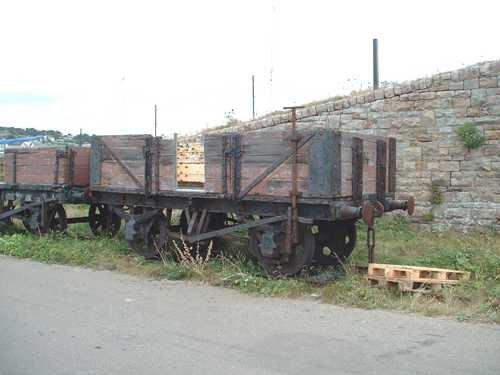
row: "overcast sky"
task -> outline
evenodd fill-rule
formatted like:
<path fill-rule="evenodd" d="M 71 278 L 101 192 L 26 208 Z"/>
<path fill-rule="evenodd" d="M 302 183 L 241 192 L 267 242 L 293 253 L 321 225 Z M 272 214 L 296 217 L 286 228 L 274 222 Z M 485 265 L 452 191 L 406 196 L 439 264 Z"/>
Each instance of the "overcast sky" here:
<path fill-rule="evenodd" d="M 101 1 L 0 0 L 0 126 L 30 127 L 76 133 L 82 128 L 87 133 L 106 134 L 153 133 L 154 103 L 158 105 L 159 134 L 188 133 L 224 123 L 224 114 L 234 109 L 236 118 L 247 121 L 251 116 L 251 75 L 255 74 L 257 115 L 291 105 L 347 93 L 371 84 L 371 44 L 374 37 L 379 38 L 381 81 L 399 81 L 417 78 L 479 62 L 500 58 L 500 1 L 494 1 L 315 1 L 309 0 L 229 1 Z"/>

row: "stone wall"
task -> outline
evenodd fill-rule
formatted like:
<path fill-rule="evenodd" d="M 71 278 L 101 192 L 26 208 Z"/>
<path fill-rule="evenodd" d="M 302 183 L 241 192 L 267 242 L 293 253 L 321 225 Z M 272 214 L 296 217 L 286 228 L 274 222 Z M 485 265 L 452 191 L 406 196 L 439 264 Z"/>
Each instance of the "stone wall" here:
<path fill-rule="evenodd" d="M 451 226 L 463 230 L 478 228 L 500 229 L 500 60 L 478 64 L 455 71 L 442 73 L 433 76 L 351 96 L 310 104 L 298 111 L 299 127 L 316 128 L 323 127 L 355 132 L 391 136 L 398 138 L 397 181 L 397 191 L 400 196 L 407 194 L 414 195 L 418 203 L 416 221 L 440 229 Z M 259 119 L 226 129 L 217 129 L 210 131 L 260 131 L 269 127 L 290 127 L 291 113 L 278 112 Z M 487 139 L 480 148 L 469 151 L 465 148 L 461 139 L 456 132 L 457 128 L 467 122 L 476 124 Z M 435 201 L 442 200 L 442 204 L 431 204 L 433 196 Z"/>

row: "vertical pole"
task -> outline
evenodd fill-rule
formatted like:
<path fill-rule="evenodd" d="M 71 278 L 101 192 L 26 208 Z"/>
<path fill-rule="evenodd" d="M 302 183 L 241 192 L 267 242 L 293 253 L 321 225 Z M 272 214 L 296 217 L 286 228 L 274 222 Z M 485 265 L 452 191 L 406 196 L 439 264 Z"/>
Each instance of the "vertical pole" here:
<path fill-rule="evenodd" d="M 157 134 L 157 106 L 155 103 L 154 110 L 154 135 L 156 138 Z"/>
<path fill-rule="evenodd" d="M 174 133 L 173 137 L 174 143 L 174 169 L 173 173 L 174 177 L 174 190 L 177 190 L 178 186 L 177 175 L 177 159 L 178 161 L 177 154 L 177 147 L 178 137 L 177 133 Z"/>
<path fill-rule="evenodd" d="M 299 193 L 298 192 L 298 186 L 297 182 L 298 172 L 298 168 L 297 164 L 298 160 L 297 156 L 298 150 L 298 143 L 301 137 L 297 134 L 296 125 L 297 118 L 296 113 L 296 109 L 304 107 L 296 106 L 291 107 L 284 107 L 284 109 L 291 109 L 292 113 L 292 133 L 290 139 L 290 144 L 294 151 L 291 162 L 292 162 L 291 180 L 291 189 L 290 193 L 291 199 L 291 212 L 292 220 L 291 231 L 287 233 L 287 242 L 286 240 L 288 256 L 292 254 L 292 247 L 299 242 L 298 229 L 298 213 L 297 202 Z"/>
<path fill-rule="evenodd" d="M 378 89 L 379 87 L 379 79 L 378 58 L 378 39 L 374 37 L 373 42 L 373 89 Z"/>
<path fill-rule="evenodd" d="M 255 84 L 254 75 L 252 75 L 252 120 L 255 120 Z"/>
<path fill-rule="evenodd" d="M 82 145 L 82 130 L 80 127 L 80 131 L 79 144 L 80 148 Z"/>

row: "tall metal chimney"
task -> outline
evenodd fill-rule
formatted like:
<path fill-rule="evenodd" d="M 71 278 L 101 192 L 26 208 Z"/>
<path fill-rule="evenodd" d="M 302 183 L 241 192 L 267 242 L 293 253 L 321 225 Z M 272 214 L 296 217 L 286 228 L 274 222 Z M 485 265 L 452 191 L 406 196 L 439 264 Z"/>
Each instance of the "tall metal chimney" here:
<path fill-rule="evenodd" d="M 374 37 L 373 42 L 373 89 L 378 89 L 379 87 L 379 80 L 378 59 L 378 39 Z"/>

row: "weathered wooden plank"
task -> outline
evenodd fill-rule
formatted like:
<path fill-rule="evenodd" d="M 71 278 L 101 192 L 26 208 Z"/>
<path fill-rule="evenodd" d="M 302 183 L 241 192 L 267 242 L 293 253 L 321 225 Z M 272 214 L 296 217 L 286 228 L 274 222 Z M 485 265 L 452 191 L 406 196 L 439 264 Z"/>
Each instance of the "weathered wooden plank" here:
<path fill-rule="evenodd" d="M 242 138 L 240 134 L 232 134 L 230 141 L 231 148 L 230 152 L 231 162 L 230 161 L 231 169 L 231 181 L 233 197 L 239 197 L 241 189 L 241 179 L 242 163 L 241 142 L 241 138 Z"/>
<path fill-rule="evenodd" d="M 145 139 L 144 152 L 144 174 L 145 176 L 144 181 L 144 193 L 147 197 L 152 193 L 153 179 L 153 138 L 149 137 Z"/>
<path fill-rule="evenodd" d="M 91 145 L 90 168 L 90 186 L 97 186 L 101 185 L 102 173 L 102 144 L 96 140 L 97 137 L 93 136 L 92 139 Z"/>
<path fill-rule="evenodd" d="M 332 147 L 334 143 L 334 136 L 333 132 L 323 132 L 315 136 L 309 147 L 309 161 L 308 165 L 300 166 L 309 171 L 309 189 L 307 193 L 308 196 L 319 197 L 331 196 L 333 192 L 333 170 L 335 161 L 334 154 Z"/>
<path fill-rule="evenodd" d="M 376 187 L 367 182 L 372 180 L 375 181 L 376 177 L 377 165 L 377 143 L 370 141 L 363 143 L 363 194 L 376 194 Z"/>
<path fill-rule="evenodd" d="M 377 141 L 376 158 L 376 192 L 377 200 L 383 203 L 385 202 L 386 184 L 386 164 L 387 160 L 386 147 L 386 141 L 384 140 Z"/>
<path fill-rule="evenodd" d="M 88 161 L 90 153 L 88 149 L 68 147 L 64 148 L 45 147 L 43 148 L 21 149 L 11 149 L 6 150 L 4 162 L 5 176 L 5 181 L 11 183 L 49 185 L 60 184 L 73 185 L 78 182 L 78 186 L 88 186 L 89 178 L 89 174 Z M 78 167 L 69 171 L 70 163 L 70 153 L 76 153 L 81 152 L 78 161 Z M 78 173 L 76 180 L 74 173 Z"/>
<path fill-rule="evenodd" d="M 363 190 L 363 139 L 354 137 L 352 140 L 352 192 L 353 202 L 356 204 L 360 204 L 362 200 Z"/>
<path fill-rule="evenodd" d="M 332 133 L 333 136 L 332 145 L 333 162 L 332 169 L 332 186 L 331 191 L 334 196 L 340 196 L 342 193 L 342 180 L 343 176 L 342 171 L 342 150 L 341 152 L 342 144 L 342 134 L 336 131 Z"/>
<path fill-rule="evenodd" d="M 242 168 L 241 177 L 244 179 L 251 179 L 267 170 L 269 167 L 270 163 L 265 163 L 244 165 L 244 168 Z M 288 161 L 284 163 L 271 174 L 270 174 L 273 178 L 284 179 L 292 179 L 291 163 L 292 162 Z M 298 178 L 308 179 L 310 175 L 309 170 L 309 164 L 299 163 L 301 164 L 297 164 L 297 174 Z"/>
<path fill-rule="evenodd" d="M 113 158 L 116 162 L 126 173 L 130 178 L 136 185 L 138 187 L 142 189 L 144 189 L 144 185 L 134 174 L 129 168 L 114 152 L 111 147 L 107 146 L 107 145 L 101 138 L 101 142 L 102 144 L 104 149 L 109 153 L 110 153 Z"/>
<path fill-rule="evenodd" d="M 396 139 L 394 138 L 389 138 L 389 142 L 388 149 L 389 147 L 388 158 L 388 192 L 393 193 L 397 192 L 396 191 L 396 152 L 397 154 Z"/>
<path fill-rule="evenodd" d="M 158 176 L 156 177 L 159 191 L 174 191 L 177 185 L 176 170 L 177 167 L 176 162 L 176 154 L 177 144 L 176 135 L 173 139 L 163 139 L 159 140 L 158 151 L 159 153 L 157 162 L 158 162 L 157 170 Z"/>
<path fill-rule="evenodd" d="M 205 177 L 204 186 L 205 191 L 216 193 L 227 193 L 227 177 L 229 166 L 225 159 L 226 146 L 229 148 L 231 134 L 219 134 L 217 135 L 206 135 L 203 139 L 205 155 L 204 156 Z M 226 177 L 226 183 L 222 182 Z"/>
<path fill-rule="evenodd" d="M 253 188 L 248 194 L 249 197 L 254 196 L 268 195 L 271 196 L 289 196 L 292 186 L 291 180 L 283 180 L 270 178 L 263 181 Z M 307 192 L 309 184 L 308 185 L 308 180 L 297 179 L 297 184 L 298 192 L 301 193 Z M 250 179 L 242 180 L 242 185 L 247 184 L 252 181 Z"/>
<path fill-rule="evenodd" d="M 263 180 L 268 176 L 272 174 L 275 170 L 291 157 L 295 154 L 295 150 L 290 149 L 282 155 L 277 159 L 265 170 L 260 174 L 250 183 L 242 190 L 238 197 L 241 199 L 245 196 L 256 186 Z M 315 134 L 314 133 L 303 136 L 297 145 L 298 149 L 302 147 L 313 138 Z"/>

